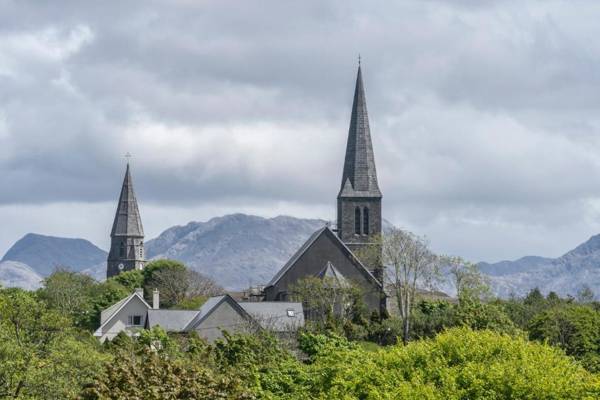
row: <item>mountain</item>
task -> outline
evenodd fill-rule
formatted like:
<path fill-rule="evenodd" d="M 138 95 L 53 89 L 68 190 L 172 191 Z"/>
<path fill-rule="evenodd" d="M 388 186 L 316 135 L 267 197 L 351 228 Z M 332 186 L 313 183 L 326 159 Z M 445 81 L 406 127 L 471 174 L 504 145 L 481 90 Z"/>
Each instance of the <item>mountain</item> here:
<path fill-rule="evenodd" d="M 254 285 L 267 283 L 313 232 L 325 225 L 326 221 L 315 219 L 302 219 L 286 216 L 269 218 L 240 214 L 234 214 L 212 219 L 206 222 L 191 222 L 184 226 L 176 226 L 166 230 L 156 238 L 146 243 L 146 253 L 149 258 L 168 258 L 180 260 L 196 270 L 214 279 L 220 284 L 229 289 L 239 289 Z"/>
<path fill-rule="evenodd" d="M 106 262 L 107 257 L 107 253 L 97 247 L 87 240 L 55 237 L 29 233 L 19 240 L 11 247 L 0 261 L 16 261 L 28 266 L 41 276 L 48 276 L 57 267 L 67 267 L 75 271 L 80 271 Z"/>
<path fill-rule="evenodd" d="M 574 296 L 585 286 L 589 286 L 596 294 L 600 295 L 600 235 L 595 235 L 582 244 L 558 258 L 548 258 L 532 256 L 526 257 L 513 261 L 503 261 L 496 263 L 479 263 L 482 272 L 490 277 L 493 290 L 498 296 L 507 297 L 513 294 L 521 296 L 526 294 L 530 290 L 536 287 L 545 293 L 553 291 L 562 296 Z"/>
<path fill-rule="evenodd" d="M 34 290 L 40 287 L 43 277 L 38 274 L 31 268 L 27 265 L 14 261 L 2 261 L 0 264 L 0 287 L 18 287 L 29 290 Z"/>

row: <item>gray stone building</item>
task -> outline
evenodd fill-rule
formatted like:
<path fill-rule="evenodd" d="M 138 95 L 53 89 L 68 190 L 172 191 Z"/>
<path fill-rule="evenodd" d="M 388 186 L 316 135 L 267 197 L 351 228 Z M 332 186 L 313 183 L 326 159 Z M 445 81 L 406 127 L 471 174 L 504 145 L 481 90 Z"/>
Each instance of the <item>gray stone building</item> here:
<path fill-rule="evenodd" d="M 129 163 L 128 162 L 111 233 L 111 246 L 109 252 L 107 263 L 107 279 L 122 272 L 135 269 L 143 269 L 145 264 L 144 243 L 144 233 L 136 197 L 134 192 Z"/>
<path fill-rule="evenodd" d="M 302 278 L 327 274 L 334 274 L 339 281 L 350 281 L 363 288 L 365 304 L 373 311 L 385 309 L 386 297 L 382 284 L 383 278 L 383 267 L 379 265 L 365 265 L 352 253 L 368 246 L 376 246 L 374 238 L 382 233 L 382 194 L 379 188 L 371 139 L 363 80 L 361 68 L 359 64 L 356 82 L 341 185 L 337 199 L 337 235 L 327 226 L 314 233 L 277 274 L 265 288 L 265 300 L 270 301 L 283 301 L 288 299 L 291 286 Z"/>

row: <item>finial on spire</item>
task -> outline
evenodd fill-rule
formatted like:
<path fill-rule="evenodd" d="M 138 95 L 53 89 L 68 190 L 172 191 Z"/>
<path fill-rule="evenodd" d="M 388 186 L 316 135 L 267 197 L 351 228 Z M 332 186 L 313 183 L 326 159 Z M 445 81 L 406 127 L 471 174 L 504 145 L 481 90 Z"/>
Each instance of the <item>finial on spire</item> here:
<path fill-rule="evenodd" d="M 126 158 L 127 162 L 128 165 L 132 156 L 128 151 L 124 156 Z"/>
<path fill-rule="evenodd" d="M 360 68 L 361 64 L 361 56 L 359 52 L 358 57 L 358 65 Z"/>

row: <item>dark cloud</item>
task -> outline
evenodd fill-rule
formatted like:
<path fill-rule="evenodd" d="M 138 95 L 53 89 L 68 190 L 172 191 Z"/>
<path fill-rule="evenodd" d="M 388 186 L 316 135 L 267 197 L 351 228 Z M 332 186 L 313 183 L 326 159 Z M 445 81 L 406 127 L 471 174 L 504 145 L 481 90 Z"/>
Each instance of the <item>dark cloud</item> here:
<path fill-rule="evenodd" d="M 331 218 L 340 175 L 358 52 L 363 55 L 369 109 L 381 184 L 389 219 L 432 238 L 440 250 L 481 258 L 510 257 L 525 251 L 553 254 L 599 230 L 597 200 L 600 196 L 600 150 L 599 133 L 600 77 L 599 6 L 591 2 L 550 1 L 525 3 L 514 1 L 297 2 L 179 1 L 133 2 L 30 1 L 0 2 L 0 186 L 0 216 L 12 221 L 14 210 L 78 210 L 71 234 L 76 237 L 84 225 L 80 216 L 93 211 L 85 236 L 101 237 L 98 207 L 114 203 L 123 171 L 123 153 L 133 152 L 135 189 L 154 214 L 145 216 L 156 233 L 174 221 L 163 217 L 170 209 L 183 220 L 236 210 L 306 214 L 318 209 L 319 217 Z M 35 213 L 41 228 L 65 234 L 64 228 L 41 212 Z M 14 230 L 36 230 L 32 218 Z"/>

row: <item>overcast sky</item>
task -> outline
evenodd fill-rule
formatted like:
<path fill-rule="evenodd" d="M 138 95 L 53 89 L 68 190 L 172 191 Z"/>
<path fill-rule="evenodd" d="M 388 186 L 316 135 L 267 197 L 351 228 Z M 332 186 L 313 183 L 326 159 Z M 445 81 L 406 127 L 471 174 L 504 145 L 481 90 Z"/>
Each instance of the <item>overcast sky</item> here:
<path fill-rule="evenodd" d="M 0 0 L 0 254 L 27 232 L 86 238 L 106 249 L 125 164 L 123 154 L 131 152 L 133 178 L 148 239 L 170 226 L 235 212 L 334 219 L 358 57 L 361 53 L 374 148 L 387 220 L 429 238 L 434 250 L 475 260 L 497 261 L 532 254 L 556 257 L 600 231 L 600 2 L 594 1 L 346 1 L 119 1 L 109 2 Z"/>

